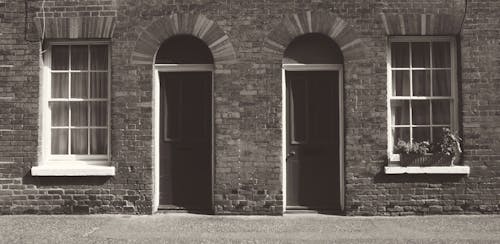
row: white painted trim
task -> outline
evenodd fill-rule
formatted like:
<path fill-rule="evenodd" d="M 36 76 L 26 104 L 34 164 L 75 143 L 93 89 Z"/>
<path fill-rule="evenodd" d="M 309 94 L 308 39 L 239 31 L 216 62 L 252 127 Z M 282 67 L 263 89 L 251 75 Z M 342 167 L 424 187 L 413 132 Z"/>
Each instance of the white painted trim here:
<path fill-rule="evenodd" d="M 418 42 L 420 41 L 427 42 L 431 40 L 434 41 L 450 41 L 454 40 L 455 37 L 453 36 L 389 36 L 389 42 Z"/>
<path fill-rule="evenodd" d="M 291 64 L 283 64 L 282 67 L 287 71 L 327 71 L 331 70 L 332 71 L 341 70 L 343 66 L 342 64 L 297 64 L 293 63 Z"/>
<path fill-rule="evenodd" d="M 155 64 L 154 66 L 157 71 L 162 72 L 197 72 L 210 71 L 214 71 L 215 69 L 214 65 L 212 64 Z"/>
<path fill-rule="evenodd" d="M 343 64 L 283 64 L 282 67 L 282 180 L 283 184 L 282 188 L 283 196 L 283 211 L 286 212 L 287 205 L 286 200 L 286 159 L 287 137 L 286 137 L 288 128 L 287 125 L 287 106 L 286 108 L 287 100 L 286 91 L 287 93 L 286 78 L 286 71 L 338 71 L 339 75 L 339 92 L 339 146 L 339 175 L 340 199 L 341 211 L 344 211 L 345 199 L 345 190 L 344 167 L 344 109 L 343 92 L 344 94 L 343 68 Z"/>
<path fill-rule="evenodd" d="M 102 166 L 82 164 L 78 165 L 72 164 L 67 165 L 48 165 L 38 166 L 32 167 L 31 172 L 32 176 L 115 176 L 115 167 L 109 166 Z"/>
<path fill-rule="evenodd" d="M 441 166 L 419 167 L 411 167 L 391 166 L 385 166 L 385 174 L 463 174 L 470 175 L 470 166 Z"/>
<path fill-rule="evenodd" d="M 159 128 L 160 120 L 160 86 L 159 73 L 157 69 L 153 66 L 153 98 L 152 102 L 153 118 L 153 153 L 153 175 L 154 173 L 153 182 L 153 207 L 152 211 L 155 212 L 158 210 L 159 204 L 159 187 L 160 183 L 159 170 L 160 151 L 159 147 L 160 135 L 160 126 Z"/>
<path fill-rule="evenodd" d="M 159 144 L 160 140 L 160 83 L 159 72 L 212 72 L 211 81 L 212 92 L 211 96 L 212 102 L 211 121 L 212 119 L 211 130 L 212 131 L 211 138 L 212 147 L 211 158 L 211 198 L 212 208 L 214 208 L 214 194 L 215 160 L 215 101 L 214 96 L 215 92 L 214 75 L 214 64 L 153 64 L 153 98 L 152 102 L 153 106 L 153 163 L 153 192 L 153 213 L 158 211 L 160 194 L 160 175 L 159 171 L 160 163 L 160 148 Z"/>

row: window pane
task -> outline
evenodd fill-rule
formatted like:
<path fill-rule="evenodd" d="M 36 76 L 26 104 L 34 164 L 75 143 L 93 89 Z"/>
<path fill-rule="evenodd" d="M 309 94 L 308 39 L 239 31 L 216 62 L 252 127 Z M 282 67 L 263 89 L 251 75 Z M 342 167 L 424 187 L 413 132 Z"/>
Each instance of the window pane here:
<path fill-rule="evenodd" d="M 71 97 L 74 98 L 87 98 L 87 97 L 88 84 L 87 73 L 72 73 L 71 76 Z"/>
<path fill-rule="evenodd" d="M 52 98 L 68 98 L 68 83 L 69 81 L 68 77 L 68 73 L 52 73 L 51 95 Z"/>
<path fill-rule="evenodd" d="M 51 110 L 51 116 L 52 126 L 68 126 L 68 103 L 66 102 L 53 102 L 49 103 Z"/>
<path fill-rule="evenodd" d="M 403 128 L 394 128 L 394 145 L 396 145 L 399 140 L 404 140 L 402 141 L 409 142 L 410 140 L 410 135 L 409 131 L 410 131 L 409 127 L 405 127 Z"/>
<path fill-rule="evenodd" d="M 306 86 L 307 86 L 306 80 L 297 79 L 295 80 L 291 80 L 291 95 L 290 102 L 292 115 L 291 119 L 292 119 L 291 128 L 293 137 L 292 140 L 297 141 L 306 141 L 306 122 L 307 118 L 306 113 L 307 100 L 306 95 L 307 90 Z"/>
<path fill-rule="evenodd" d="M 422 68 L 423 67 L 430 67 L 430 46 L 428 42 L 413 42 L 415 43 L 411 43 L 412 47 L 412 67 L 418 67 Z"/>
<path fill-rule="evenodd" d="M 91 65 L 91 70 L 107 70 L 108 66 L 108 56 L 107 45 L 92 45 L 94 46 L 90 46 L 90 50 L 91 60 L 90 59 Z"/>
<path fill-rule="evenodd" d="M 71 69 L 74 70 L 87 70 L 88 68 L 88 46 L 79 45 L 77 46 L 71 46 Z"/>
<path fill-rule="evenodd" d="M 400 68 L 400 67 L 404 68 L 408 68 L 409 66 L 409 45 L 408 43 L 404 43 L 394 42 L 395 43 L 391 43 L 391 54 L 392 64 L 391 64 L 393 68 Z"/>
<path fill-rule="evenodd" d="M 413 71 L 413 95 L 416 96 L 430 96 L 430 72 L 427 70 L 420 70 L 418 71 Z"/>
<path fill-rule="evenodd" d="M 409 125 L 409 101 L 405 100 L 395 100 L 391 101 L 392 108 L 391 109 L 393 114 L 392 123 L 394 125 Z"/>
<path fill-rule="evenodd" d="M 411 100 L 412 108 L 412 116 L 413 124 L 418 125 L 429 125 L 430 123 L 430 108 L 429 101 L 427 100 L 420 101 L 418 100 L 413 100 L 412 102 Z"/>
<path fill-rule="evenodd" d="M 426 141 L 430 142 L 430 132 L 431 128 L 429 127 L 415 127 L 417 128 L 413 128 L 413 141 L 415 142 L 419 142 Z"/>
<path fill-rule="evenodd" d="M 54 70 L 68 70 L 69 68 L 69 50 L 68 46 L 58 45 L 54 45 L 53 47 L 52 45 L 51 62 L 51 69 Z"/>
<path fill-rule="evenodd" d="M 89 74 L 91 75 L 90 80 L 90 97 L 93 98 L 107 98 L 108 94 L 108 84 L 107 82 L 108 74 L 103 72 L 98 73 L 92 72 Z"/>
<path fill-rule="evenodd" d="M 436 96 L 451 96 L 451 75 L 449 70 L 434 70 L 433 73 L 433 95 Z"/>
<path fill-rule="evenodd" d="M 396 96 L 410 96 L 410 86 L 409 71 L 393 71 L 393 95 Z"/>
<path fill-rule="evenodd" d="M 87 102 L 71 102 L 71 125 L 74 126 L 87 126 L 88 122 L 88 117 L 87 119 L 88 111 L 88 107 Z"/>
<path fill-rule="evenodd" d="M 93 126 L 106 126 L 107 124 L 107 102 L 90 102 L 90 125 Z"/>
<path fill-rule="evenodd" d="M 433 67 L 440 68 L 450 68 L 451 66 L 450 47 L 450 43 L 448 42 L 433 42 L 432 44 L 433 51 L 432 49 L 433 61 Z"/>
<path fill-rule="evenodd" d="M 446 127 L 434 127 L 432 128 L 433 136 L 433 141 L 431 142 L 436 143 L 440 142 L 443 134 L 443 129 Z"/>
<path fill-rule="evenodd" d="M 52 129 L 51 132 L 51 154 L 68 154 L 68 129 Z"/>
<path fill-rule="evenodd" d="M 71 154 L 88 154 L 88 149 L 87 151 L 88 143 L 88 130 L 86 129 L 72 129 L 71 132 Z"/>
<path fill-rule="evenodd" d="M 431 102 L 433 103 L 432 104 L 433 124 L 442 125 L 450 124 L 450 100 L 435 100 Z"/>
<path fill-rule="evenodd" d="M 91 129 L 90 132 L 90 153 L 93 154 L 107 154 L 107 129 Z"/>

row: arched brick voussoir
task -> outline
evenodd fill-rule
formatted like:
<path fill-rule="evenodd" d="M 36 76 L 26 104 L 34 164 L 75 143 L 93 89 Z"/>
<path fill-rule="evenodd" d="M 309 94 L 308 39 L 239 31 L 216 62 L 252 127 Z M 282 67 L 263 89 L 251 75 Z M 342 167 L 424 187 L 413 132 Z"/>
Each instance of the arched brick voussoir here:
<path fill-rule="evenodd" d="M 280 54 L 282 55 L 289 43 L 295 38 L 301 35 L 309 33 L 321 33 L 330 37 L 339 45 L 346 59 L 356 59 L 365 56 L 367 52 L 367 46 L 353 28 L 345 21 L 329 12 L 323 11 L 308 11 L 298 14 L 296 13 L 285 16 L 281 22 L 268 34 L 265 40 L 265 50 L 274 54 L 275 55 Z"/>
<path fill-rule="evenodd" d="M 216 64 L 223 64 L 234 63 L 236 60 L 236 53 L 228 35 L 212 20 L 201 14 L 194 14 L 187 13 L 183 14 L 175 14 L 158 19 L 142 30 L 136 42 L 136 45 L 132 53 L 131 60 L 132 64 L 153 64 L 155 54 L 163 42 L 170 37 L 181 34 L 185 34 L 192 35 L 199 38 L 205 42 L 211 51 Z"/>

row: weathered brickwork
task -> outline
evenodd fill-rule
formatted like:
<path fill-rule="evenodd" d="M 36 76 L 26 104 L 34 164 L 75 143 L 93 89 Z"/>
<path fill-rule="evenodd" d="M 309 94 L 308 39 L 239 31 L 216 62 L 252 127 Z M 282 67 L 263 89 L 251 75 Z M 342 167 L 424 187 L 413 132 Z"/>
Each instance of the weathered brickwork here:
<path fill-rule="evenodd" d="M 345 178 L 345 215 L 388 215 L 500 213 L 500 128 L 500 21 L 500 2 L 493 0 L 413 1 L 391 0 L 337 0 L 217 1 L 195 0 L 174 1 L 152 0 L 145 1 L 129 0 L 29 0 L 0 0 L 0 214 L 42 213 L 151 213 L 154 195 L 152 70 L 155 52 L 165 39 L 178 33 L 193 34 L 206 42 L 215 59 L 214 83 L 215 152 L 214 175 L 214 213 L 219 214 L 267 214 L 278 215 L 283 213 L 282 120 L 282 88 L 281 65 L 284 50 L 292 39 L 303 33 L 318 32 L 329 36 L 341 47 L 344 57 Z M 471 167 L 470 176 L 386 175 L 383 168 L 387 163 L 387 77 L 386 47 L 388 35 L 456 35 L 458 41 L 460 120 L 464 151 L 462 163 Z M 40 41 L 42 34 L 48 39 L 110 38 L 112 51 L 111 116 L 111 164 L 116 170 L 115 177 L 31 177 L 30 170 L 39 161 Z M 184 29 L 169 30 L 165 25 L 187 21 Z"/>

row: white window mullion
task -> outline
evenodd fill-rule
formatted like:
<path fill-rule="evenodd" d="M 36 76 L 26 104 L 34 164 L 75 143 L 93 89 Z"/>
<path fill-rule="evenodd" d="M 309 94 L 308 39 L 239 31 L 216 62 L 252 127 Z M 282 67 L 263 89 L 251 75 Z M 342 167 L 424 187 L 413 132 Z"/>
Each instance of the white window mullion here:
<path fill-rule="evenodd" d="M 71 97 L 71 77 L 72 79 L 71 70 L 71 56 L 72 50 L 71 45 L 68 45 L 68 50 L 69 56 L 68 54 L 69 59 L 68 64 L 68 107 L 68 155 L 72 155 L 71 148 L 71 103 L 69 100 Z"/>
<path fill-rule="evenodd" d="M 90 98 L 90 79 L 91 75 L 90 70 L 90 64 L 91 56 L 90 47 L 91 46 L 87 45 L 88 59 L 87 78 L 87 154 L 89 155 L 91 154 L 90 145 L 91 131 L 90 129 L 91 105 L 88 99 Z"/>
<path fill-rule="evenodd" d="M 409 83 L 410 81 L 409 88 L 410 90 L 408 106 L 409 106 L 409 124 L 410 126 L 409 131 L 410 135 L 409 142 L 412 143 L 413 143 L 413 129 L 412 107 L 413 87 L 413 76 L 412 57 L 412 44 L 413 43 L 409 42 Z"/>

